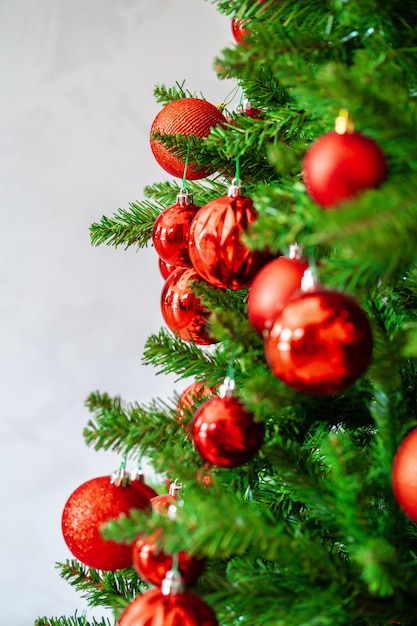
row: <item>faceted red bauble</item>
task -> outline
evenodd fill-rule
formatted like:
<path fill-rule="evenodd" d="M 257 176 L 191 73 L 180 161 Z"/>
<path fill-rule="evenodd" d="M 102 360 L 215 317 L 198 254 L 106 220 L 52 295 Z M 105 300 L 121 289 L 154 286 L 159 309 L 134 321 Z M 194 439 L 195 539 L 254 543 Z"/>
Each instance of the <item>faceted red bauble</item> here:
<path fill-rule="evenodd" d="M 247 311 L 249 320 L 254 329 L 261 335 L 271 327 L 272 323 L 287 302 L 301 287 L 301 282 L 304 273 L 308 266 L 308 261 L 303 258 L 291 258 L 287 256 L 281 256 L 271 261 L 264 266 L 255 277 L 249 289 L 247 304 Z"/>
<path fill-rule="evenodd" d="M 303 294 L 290 300 L 275 320 L 265 341 L 265 353 L 268 364 L 274 375 L 296 390 L 313 395 L 329 395 L 341 393 L 354 383 L 357 378 L 364 373 L 369 364 L 372 354 L 373 342 L 371 326 L 365 313 L 354 299 L 339 291 L 317 289 Z"/>
<path fill-rule="evenodd" d="M 164 595 L 160 589 L 156 588 L 148 591 L 135 598 L 127 607 L 118 621 L 118 626 L 218 626 L 218 621 L 212 609 L 196 595 L 188 591 L 172 594 Z"/>
<path fill-rule="evenodd" d="M 141 577 L 142 578 L 153 585 L 160 586 L 167 572 L 172 568 L 173 560 L 172 555 L 168 554 L 158 546 L 158 541 L 162 531 L 158 530 L 149 536 L 144 538 L 138 538 L 133 546 L 133 564 Z M 206 560 L 189 556 L 185 551 L 180 551 L 177 556 L 178 558 L 178 569 L 184 583 L 188 585 L 194 582 L 200 575 L 204 569 Z"/>
<path fill-rule="evenodd" d="M 166 280 L 171 273 L 177 268 L 173 265 L 166 263 L 163 259 L 159 258 L 158 260 L 158 264 L 159 270 L 163 278 Z"/>
<path fill-rule="evenodd" d="M 155 250 L 162 260 L 171 265 L 178 267 L 191 267 L 192 265 L 189 257 L 188 246 L 190 228 L 192 220 L 201 207 L 192 203 L 192 198 L 188 198 L 185 194 L 179 194 L 175 204 L 164 209 L 160 214 L 155 221 L 152 233 L 152 239 Z"/>
<path fill-rule="evenodd" d="M 162 291 L 161 300 L 161 310 L 164 320 L 168 327 L 180 337 L 183 341 L 192 341 L 200 345 L 209 345 L 216 341 L 209 336 L 206 327 L 208 313 L 201 303 L 199 299 L 193 292 L 191 288 L 192 282 L 200 280 L 194 269 L 185 269 L 179 268 L 170 274 L 165 283 Z"/>
<path fill-rule="evenodd" d="M 401 509 L 415 522 L 417 522 L 417 429 L 413 429 L 404 439 L 398 449 L 394 458 L 392 470 L 392 483 L 394 495 Z"/>
<path fill-rule="evenodd" d="M 242 234 L 249 226 L 255 222 L 257 215 L 251 199 L 240 195 L 234 196 L 227 195 L 213 200 L 200 209 L 193 220 L 190 231 L 189 248 L 190 259 L 196 272 L 209 283 L 217 287 L 236 290 L 248 287 L 256 274 L 265 262 L 265 256 L 257 251 L 252 251 L 242 242 Z"/>
<path fill-rule="evenodd" d="M 110 476 L 104 476 L 89 480 L 77 488 L 71 495 L 65 505 L 62 516 L 62 530 L 65 541 L 72 554 L 85 565 L 92 568 L 106 570 L 115 570 L 132 566 L 132 549 L 131 545 L 120 544 L 103 538 L 100 531 L 102 525 L 112 519 L 116 519 L 122 514 L 128 515 L 131 509 L 151 510 L 150 499 L 147 491 L 142 489 L 141 481 L 133 481 L 127 486 L 117 486 L 110 482 Z"/>
<path fill-rule="evenodd" d="M 306 189 L 311 198 L 323 208 L 332 208 L 352 199 L 360 192 L 380 186 L 387 176 L 387 165 L 384 154 L 380 148 L 373 140 L 358 132 L 347 132 L 340 134 L 334 130 L 323 135 L 314 142 L 308 150 L 303 160 L 303 176 Z"/>
<path fill-rule="evenodd" d="M 183 178 L 184 174 L 185 162 L 176 156 L 158 140 L 153 138 L 153 133 L 158 132 L 162 134 L 174 135 L 179 134 L 187 136 L 196 136 L 200 138 L 206 137 L 212 128 L 219 124 L 226 124 L 226 119 L 216 106 L 205 100 L 197 98 L 182 98 L 170 102 L 157 114 L 151 126 L 150 143 L 151 149 L 156 160 L 163 169 L 173 176 Z M 186 180 L 194 180 L 206 177 L 215 172 L 214 168 L 199 169 L 190 158 L 185 176 Z"/>
<path fill-rule="evenodd" d="M 196 412 L 192 424 L 192 438 L 196 449 L 203 459 L 214 465 L 222 467 L 235 467 L 243 464 L 253 458 L 260 448 L 264 439 L 264 428 L 263 423 L 254 421 L 253 415 L 245 410 L 238 398 L 234 397 L 224 397 L 216 396 L 205 401 Z"/>

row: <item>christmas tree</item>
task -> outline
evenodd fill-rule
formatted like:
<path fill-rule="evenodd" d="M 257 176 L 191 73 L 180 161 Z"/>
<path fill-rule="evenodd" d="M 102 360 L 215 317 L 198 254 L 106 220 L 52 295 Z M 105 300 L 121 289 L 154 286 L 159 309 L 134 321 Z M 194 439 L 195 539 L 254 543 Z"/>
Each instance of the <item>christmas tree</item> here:
<path fill-rule="evenodd" d="M 214 66 L 219 78 L 235 81 L 220 107 L 208 102 L 188 84 L 157 85 L 154 92 L 162 111 L 150 126 L 151 147 L 164 177 L 144 189 L 143 198 L 91 225 L 91 244 L 141 248 L 153 244 L 165 280 L 160 303 L 166 326 L 148 339 L 142 361 L 162 373 L 175 374 L 183 392 L 144 405 L 96 391 L 86 400 L 91 417 L 84 431 L 87 445 L 121 454 L 121 469 L 103 485 L 95 479 L 70 497 L 63 515 L 63 532 L 77 558 L 59 565 L 61 575 L 93 605 L 112 608 L 115 618 L 99 624 L 127 626 L 174 624 L 201 625 L 368 625 L 417 624 L 415 558 L 417 507 L 415 458 L 417 325 L 416 108 L 417 5 L 412 1 L 214 0 L 217 9 L 231 22 L 236 44 L 220 52 Z M 147 458 L 161 480 L 150 487 L 125 467 Z M 82 616 L 37 619 L 37 626 L 88 625 Z M 103 535 L 88 536 L 94 523 Z M 111 489 L 114 504 L 104 505 Z"/>

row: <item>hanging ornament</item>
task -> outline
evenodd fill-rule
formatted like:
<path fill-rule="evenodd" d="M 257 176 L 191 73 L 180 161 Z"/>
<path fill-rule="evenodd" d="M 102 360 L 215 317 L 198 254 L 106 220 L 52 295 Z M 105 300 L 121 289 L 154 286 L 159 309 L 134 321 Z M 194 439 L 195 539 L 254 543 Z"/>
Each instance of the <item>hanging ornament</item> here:
<path fill-rule="evenodd" d="M 305 271 L 308 267 L 308 261 L 303 256 L 302 247 L 295 244 L 290 247 L 289 256 L 281 256 L 269 262 L 258 272 L 250 286 L 247 302 L 247 311 L 249 320 L 254 329 L 261 335 L 269 330 L 274 320 L 287 302 L 301 287 L 301 282 Z"/>
<path fill-rule="evenodd" d="M 192 269 L 179 268 L 170 274 L 164 285 L 161 296 L 161 311 L 166 325 L 184 341 L 192 341 L 199 345 L 208 345 L 216 342 L 212 337 L 211 338 L 207 330 L 208 311 L 201 303 L 199 298 L 193 292 L 191 286 L 192 283 L 199 280 L 197 273 Z"/>
<path fill-rule="evenodd" d="M 288 301 L 273 323 L 265 340 L 265 353 L 268 364 L 274 375 L 296 390 L 307 394 L 318 395 L 340 394 L 353 384 L 366 370 L 371 360 L 373 341 L 371 326 L 365 313 L 353 298 L 339 291 L 326 289 L 317 285 L 312 278 L 311 272 L 307 269 L 303 282 L 304 292 Z M 305 289 L 306 282 L 311 284 Z"/>
<path fill-rule="evenodd" d="M 192 425 L 192 438 L 197 451 L 205 461 L 220 467 L 234 467 L 244 464 L 253 458 L 260 448 L 264 439 L 264 425 L 260 422 L 255 422 L 252 414 L 246 411 L 239 399 L 234 396 L 234 381 L 227 377 L 219 389 L 218 395 L 205 401 L 195 413 Z"/>
<path fill-rule="evenodd" d="M 163 210 L 157 218 L 154 223 L 152 234 L 152 239 L 155 250 L 161 259 L 167 263 L 176 267 L 192 267 L 189 256 L 188 249 L 189 233 L 192 220 L 201 207 L 193 203 L 193 197 L 183 189 L 177 196 L 176 203 Z"/>
<path fill-rule="evenodd" d="M 189 240 L 189 253 L 192 264 L 196 272 L 207 282 L 217 287 L 236 290 L 248 287 L 256 274 L 265 262 L 265 255 L 260 252 L 251 250 L 242 242 L 242 235 L 247 228 L 256 221 L 257 214 L 251 199 L 242 195 L 240 181 L 235 181 L 229 186 L 228 195 L 211 201 L 200 209 L 192 221 Z"/>
<path fill-rule="evenodd" d="M 86 481 L 71 494 L 65 505 L 62 515 L 62 532 L 65 541 L 73 556 L 87 566 L 92 568 L 112 571 L 132 566 L 132 545 L 120 544 L 110 540 L 105 540 L 101 534 L 101 526 L 123 514 L 127 516 L 132 509 L 151 510 L 149 491 L 143 488 L 140 481 L 132 481 L 127 484 L 116 484 L 110 476 L 103 476 Z"/>
<path fill-rule="evenodd" d="M 219 124 L 225 124 L 226 120 L 219 108 L 205 100 L 197 98 L 182 98 L 170 102 L 159 112 L 152 123 L 150 135 L 150 144 L 153 155 L 160 166 L 172 176 L 194 180 L 205 178 L 214 172 L 216 168 L 200 168 L 192 163 L 192 159 L 189 160 L 185 171 L 186 162 L 175 156 L 171 150 L 163 145 L 159 140 L 153 138 L 155 132 L 168 135 L 174 135 L 195 136 L 202 139 L 207 136 L 212 128 Z"/>
<path fill-rule="evenodd" d="M 169 480 L 168 493 L 159 495 L 157 495 L 151 499 L 151 505 L 154 512 L 164 515 L 168 514 L 171 507 L 175 507 L 177 503 L 177 498 L 178 492 L 181 488 L 181 485 L 175 480 L 173 481 Z"/>
<path fill-rule="evenodd" d="M 400 445 L 395 455 L 392 470 L 392 485 L 394 495 L 400 507 L 408 517 L 417 523 L 417 428 L 411 431 L 405 438 Z"/>
<path fill-rule="evenodd" d="M 135 542 L 133 546 L 133 564 L 141 578 L 154 585 L 160 586 L 168 571 L 172 570 L 173 562 L 173 556 L 165 552 L 159 545 L 161 541 L 162 533 L 162 529 L 158 529 L 147 537 L 139 537 Z M 207 559 L 192 557 L 186 551 L 180 551 L 176 556 L 178 570 L 185 585 L 190 585 L 202 574 Z"/>
<path fill-rule="evenodd" d="M 232 34 L 236 42 L 247 47 L 249 46 L 250 42 L 250 37 L 251 33 L 249 27 L 250 19 L 240 18 L 232 18 L 231 22 L 231 26 Z"/>
<path fill-rule="evenodd" d="M 354 130 L 353 125 L 346 111 L 342 110 L 336 120 L 335 130 L 328 132 L 317 139 L 307 151 L 303 163 L 303 176 L 306 189 L 311 198 L 324 209 L 336 207 L 343 203 L 354 199 L 359 193 L 369 189 L 379 187 L 386 178 L 388 170 L 385 156 L 377 143 L 368 137 Z"/>
<path fill-rule="evenodd" d="M 179 575 L 172 572 L 168 572 L 161 588 L 152 589 L 143 593 L 134 599 L 123 612 L 118 622 L 118 626 L 219 626 L 216 616 L 211 607 L 200 598 L 191 592 L 183 590 Z"/>
<path fill-rule="evenodd" d="M 159 258 L 158 259 L 158 264 L 159 270 L 163 278 L 166 280 L 171 273 L 177 268 L 173 265 L 166 263 L 163 259 Z"/>
<path fill-rule="evenodd" d="M 177 405 L 177 419 L 181 422 L 185 419 L 187 411 L 194 407 L 196 402 L 199 403 L 204 399 L 206 399 L 214 394 L 216 388 L 208 386 L 203 382 L 193 382 L 181 393 Z M 191 426 L 187 427 L 187 431 L 191 432 Z"/>

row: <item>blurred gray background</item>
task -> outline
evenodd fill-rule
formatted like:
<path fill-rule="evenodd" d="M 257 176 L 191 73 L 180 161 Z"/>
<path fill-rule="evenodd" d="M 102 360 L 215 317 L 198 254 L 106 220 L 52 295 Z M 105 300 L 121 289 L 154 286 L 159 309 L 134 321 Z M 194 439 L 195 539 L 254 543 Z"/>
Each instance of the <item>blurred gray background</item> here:
<path fill-rule="evenodd" d="M 87 617 L 106 615 L 102 610 L 91 611 L 77 593 L 59 577 L 54 562 L 71 557 L 61 536 L 60 517 L 69 494 L 84 481 L 113 471 L 121 460 L 112 453 L 96 452 L 85 445 L 81 432 L 90 415 L 83 404 L 90 391 L 98 390 L 120 395 L 127 401 L 144 402 L 171 394 L 175 382 L 140 364 L 145 340 L 162 325 L 159 301 L 162 282 L 153 248 L 139 251 L 90 246 L 89 225 L 142 197 L 143 186 L 170 178 L 153 159 L 148 140 L 150 126 L 160 107 L 154 100 L 153 89 L 156 84 L 174 85 L 177 80 L 216 104 L 226 98 L 235 85 L 218 80 L 213 67 L 215 55 L 232 42 L 229 19 L 218 14 L 210 0 L 0 0 L 0 254 L 1 294 L 0 298 L 1 410 L 0 432 L 1 486 L 0 556 L 1 622 L 10 626 L 29 626 L 38 617 L 87 612 Z"/>

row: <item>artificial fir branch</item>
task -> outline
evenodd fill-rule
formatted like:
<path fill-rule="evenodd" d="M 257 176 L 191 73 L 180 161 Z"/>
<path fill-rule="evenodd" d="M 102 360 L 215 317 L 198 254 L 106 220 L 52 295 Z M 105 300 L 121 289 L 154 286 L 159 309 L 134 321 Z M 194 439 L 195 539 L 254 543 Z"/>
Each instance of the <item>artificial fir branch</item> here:
<path fill-rule="evenodd" d="M 75 615 L 75 616 L 66 617 L 64 616 L 55 618 L 51 617 L 43 617 L 38 619 L 34 622 L 34 626 L 114 626 L 114 621 L 106 618 L 102 618 L 99 622 L 94 617 L 92 621 L 88 621 L 84 615 L 79 616 Z"/>
<path fill-rule="evenodd" d="M 92 244 L 96 246 L 103 244 L 112 245 L 115 247 L 123 245 L 126 249 L 133 245 L 140 247 L 145 247 L 151 238 L 153 225 L 156 218 L 164 207 L 158 207 L 146 201 L 136 203 L 130 203 L 129 210 L 123 209 L 119 209 L 111 218 L 103 216 L 100 222 L 93 223 L 90 228 L 90 235 Z"/>

